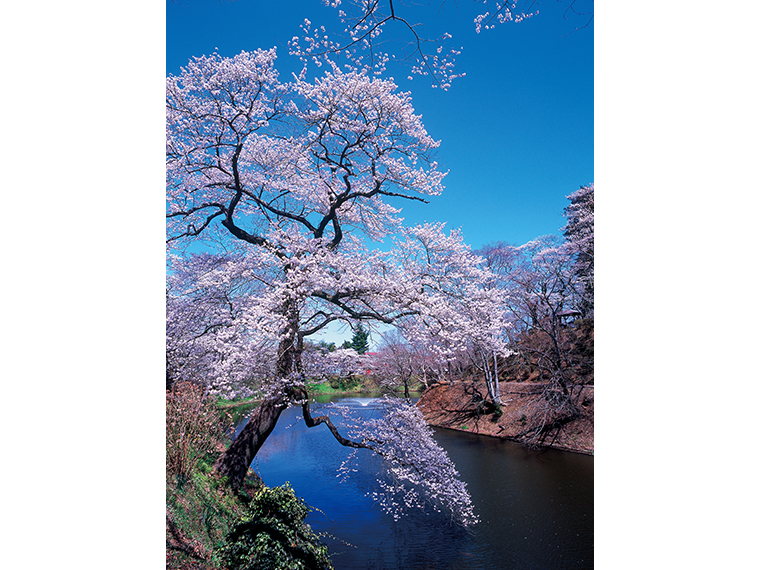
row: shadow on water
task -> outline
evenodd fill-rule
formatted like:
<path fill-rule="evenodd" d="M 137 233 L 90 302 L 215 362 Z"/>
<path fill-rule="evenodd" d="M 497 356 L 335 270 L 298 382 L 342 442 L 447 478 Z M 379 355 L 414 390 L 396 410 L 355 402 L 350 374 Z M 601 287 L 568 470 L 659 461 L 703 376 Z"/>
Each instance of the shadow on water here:
<path fill-rule="evenodd" d="M 462 570 L 499 569 L 577 569 L 593 567 L 593 457 L 552 450 L 532 451 L 507 441 L 444 429 L 436 429 L 435 438 L 448 453 L 467 484 L 481 522 L 469 531 L 452 525 L 444 513 L 412 511 L 398 521 L 385 514 L 368 495 L 376 489 L 376 477 L 383 471 L 380 459 L 367 450 L 358 450 L 358 471 L 341 483 L 336 472 L 351 451 L 339 445 L 323 425 L 309 430 L 301 421 L 298 408 L 287 409 L 252 465 L 267 485 L 274 486 L 290 482 L 298 495 L 314 508 L 307 521 L 317 533 L 322 533 L 337 570 L 453 569 Z M 372 397 L 358 395 L 350 398 L 325 397 L 325 401 L 337 401 L 359 415 L 381 413 Z M 329 413 L 329 407 L 315 403 L 312 414 Z"/>

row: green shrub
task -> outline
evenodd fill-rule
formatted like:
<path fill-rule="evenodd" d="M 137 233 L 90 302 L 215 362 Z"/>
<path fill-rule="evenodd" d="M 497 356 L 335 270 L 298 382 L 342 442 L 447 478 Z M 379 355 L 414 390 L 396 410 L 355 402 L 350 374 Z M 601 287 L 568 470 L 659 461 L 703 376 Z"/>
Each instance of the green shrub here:
<path fill-rule="evenodd" d="M 226 538 L 225 544 L 217 552 L 220 561 L 231 570 L 305 570 L 332 569 L 328 554 L 327 547 L 320 542 L 318 537 L 304 521 L 309 511 L 308 507 L 302 499 L 296 497 L 290 484 L 274 488 L 262 487 L 249 504 L 248 511 L 233 528 Z"/>
<path fill-rule="evenodd" d="M 363 380 L 360 376 L 353 376 L 346 377 L 334 377 L 329 380 L 329 383 L 332 389 L 340 391 L 359 391 L 363 385 Z"/>

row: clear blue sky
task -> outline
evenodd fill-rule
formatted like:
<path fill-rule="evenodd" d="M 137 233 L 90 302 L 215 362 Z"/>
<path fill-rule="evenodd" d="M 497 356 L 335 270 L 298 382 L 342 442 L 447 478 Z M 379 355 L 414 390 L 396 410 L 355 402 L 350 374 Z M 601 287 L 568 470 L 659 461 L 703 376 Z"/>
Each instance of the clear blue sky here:
<path fill-rule="evenodd" d="M 418 77 L 409 82 L 407 68 L 388 69 L 403 91 L 411 91 L 414 105 L 432 136 L 443 142 L 436 156 L 443 170 L 449 170 L 443 195 L 431 199 L 430 205 L 403 202 L 406 222 L 446 221 L 448 228 L 462 228 L 466 242 L 476 248 L 497 240 L 519 245 L 541 235 L 559 232 L 564 223 L 561 210 L 569 203 L 565 197 L 580 186 L 594 181 L 594 124 L 593 25 L 569 34 L 585 20 L 563 20 L 566 3 L 547 2 L 536 16 L 519 24 L 508 23 L 476 35 L 472 18 L 479 4 L 465 0 L 456 5 L 448 1 L 442 14 L 437 14 L 438 1 L 425 8 L 422 35 L 436 36 L 445 30 L 453 34 L 452 47 L 465 47 L 457 62 L 466 77 L 457 79 L 447 92 L 431 88 L 428 79 Z M 191 57 L 218 51 L 224 57 L 259 48 L 278 47 L 278 65 L 282 78 L 301 67 L 297 60 L 288 55 L 287 41 L 298 33 L 305 16 L 315 24 L 335 23 L 334 11 L 323 6 L 320 0 L 267 1 L 263 0 L 182 0 L 166 2 L 166 73 L 176 74 Z"/>

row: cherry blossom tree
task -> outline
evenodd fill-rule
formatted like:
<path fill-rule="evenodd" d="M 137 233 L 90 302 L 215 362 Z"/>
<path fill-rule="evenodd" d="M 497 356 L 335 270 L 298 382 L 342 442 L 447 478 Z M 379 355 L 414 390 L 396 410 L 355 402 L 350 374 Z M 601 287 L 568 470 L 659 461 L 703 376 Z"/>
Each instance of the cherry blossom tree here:
<path fill-rule="evenodd" d="M 569 372 L 575 366 L 563 337 L 567 334 L 563 321 L 568 315 L 581 315 L 581 308 L 587 301 L 585 295 L 593 291 L 593 273 L 584 273 L 578 270 L 579 257 L 589 250 L 593 262 L 593 228 L 589 235 L 587 223 L 574 225 L 575 239 L 564 241 L 557 236 L 544 236 L 521 246 L 511 246 L 501 243 L 489 245 L 480 250 L 488 267 L 496 276 L 494 283 L 502 292 L 503 312 L 512 325 L 509 329 L 510 346 L 520 357 L 525 356 L 538 365 L 540 379 L 544 380 L 542 397 L 536 400 L 532 407 L 525 436 L 528 443 L 535 442 L 551 427 L 575 417 L 581 412 L 577 402 L 581 386 L 577 385 Z M 589 216 L 579 216 L 573 219 L 589 223 Z M 588 197 L 587 187 L 581 194 Z M 593 205 L 593 185 L 590 190 Z"/>
<path fill-rule="evenodd" d="M 304 347 L 302 356 L 303 376 L 313 381 L 324 380 L 338 378 L 344 378 L 359 374 L 366 370 L 366 358 L 351 348 L 338 348 L 332 351 L 325 351 L 313 344 L 309 344 Z"/>
<path fill-rule="evenodd" d="M 401 387 L 404 391 L 404 398 L 409 398 L 411 389 L 415 386 L 422 386 L 424 390 L 436 383 L 464 377 L 468 372 L 470 364 L 466 349 L 457 351 L 447 359 L 441 359 L 439 352 L 432 349 L 426 344 L 419 342 L 413 343 L 406 339 L 398 328 L 384 333 L 379 349 L 371 355 L 368 364 L 373 379 L 381 390 L 397 391 Z"/>
<path fill-rule="evenodd" d="M 273 359 L 277 347 L 275 331 L 283 326 L 281 316 L 268 309 L 279 301 L 270 293 L 270 279 L 260 257 L 247 256 L 240 252 L 235 254 L 217 255 L 206 253 L 182 257 L 170 254 L 170 270 L 167 277 L 167 386 L 176 381 L 187 381 L 204 385 L 208 394 L 227 397 L 247 397 L 258 393 L 263 382 L 274 374 Z M 249 354 L 258 354 L 257 359 L 250 359 Z"/>
<path fill-rule="evenodd" d="M 216 393 L 228 394 L 231 387 L 243 384 L 246 390 L 264 392 L 264 400 L 241 433 L 254 426 L 248 436 L 240 436 L 232 443 L 244 442 L 243 452 L 260 447 L 276 424 L 279 414 L 290 405 L 301 405 L 304 422 L 311 428 L 325 424 L 340 444 L 359 450 L 368 450 L 379 455 L 388 466 L 387 473 L 378 480 L 378 489 L 373 495 L 384 510 L 397 517 L 403 508 L 431 505 L 436 509 L 449 509 L 454 520 L 465 526 L 477 522 L 464 484 L 458 478 L 455 467 L 433 439 L 418 410 L 408 403 L 384 402 L 382 418 L 363 423 L 347 415 L 343 421 L 349 425 L 339 430 L 329 416 L 312 416 L 307 391 L 301 379 L 312 380 L 356 373 L 367 367 L 366 357 L 351 349 L 323 350 L 317 345 L 307 343 L 300 356 L 301 374 L 271 382 L 276 352 L 275 335 L 267 335 L 267 330 L 281 322 L 281 315 L 272 315 L 267 321 L 265 308 L 278 306 L 255 284 L 260 280 L 245 263 L 246 257 L 204 255 L 191 255 L 187 267 L 177 260 L 177 269 L 170 277 L 170 297 L 167 335 L 172 341 L 169 345 L 182 354 L 172 359 L 185 364 L 178 369 L 178 378 L 196 380 L 205 376 Z M 262 338 L 270 338 L 269 352 L 262 351 Z M 218 466 L 220 473 L 230 476 L 221 462 Z"/>
<path fill-rule="evenodd" d="M 424 346 L 441 361 L 451 366 L 464 360 L 483 369 L 489 398 L 498 407 L 501 403 L 498 385 L 498 371 L 494 367 L 497 358 L 508 355 L 505 330 L 508 326 L 501 305 L 499 290 L 491 285 L 495 277 L 485 265 L 481 257 L 472 253 L 459 232 L 454 231 L 447 235 L 443 234 L 443 224 L 428 224 L 412 231 L 410 238 L 399 249 L 403 258 L 400 262 L 416 277 L 411 281 L 420 286 L 427 303 L 437 309 L 430 311 L 420 311 L 420 317 L 401 325 L 406 337 L 416 346 Z"/>
<path fill-rule="evenodd" d="M 394 458 L 400 446 L 392 440 L 346 439 L 327 416 L 312 417 L 304 381 L 321 367 L 336 367 L 336 359 L 353 357 L 338 351 L 321 358 L 304 357 L 304 340 L 334 321 L 395 323 L 418 333 L 430 325 L 453 342 L 458 309 L 468 294 L 467 279 L 482 276 L 457 235 L 446 236 L 441 227 L 404 228 L 393 201 L 424 200 L 441 192 L 443 177 L 431 155 L 438 143 L 427 134 L 406 93 L 398 93 L 392 81 L 374 78 L 361 71 L 342 71 L 334 65 L 318 79 L 308 82 L 303 74 L 287 84 L 278 79 L 275 50 L 259 50 L 225 59 L 216 54 L 192 59 L 179 76 L 167 78 L 167 241 L 171 250 L 167 310 L 167 347 L 172 375 L 206 377 L 209 389 L 222 393 L 240 388 L 263 391 L 264 400 L 214 467 L 234 488 L 241 485 L 249 465 L 287 407 L 300 404 L 307 427 L 325 424 L 342 446 L 371 449 L 403 471 L 409 460 Z M 447 255 L 446 272 L 435 275 L 435 262 L 422 271 L 408 245 L 415 243 Z M 410 419 L 406 454 L 430 455 L 430 434 Z M 449 491 L 458 497 L 453 516 L 466 525 L 469 496 L 453 479 Z M 379 239 L 398 234 L 396 252 L 368 251 L 362 238 Z M 432 462 L 428 458 L 417 465 L 430 465 L 426 476 L 436 481 L 447 460 Z M 186 251 L 194 240 L 215 246 L 213 253 L 194 255 Z M 422 490 L 427 485 L 411 475 L 404 476 Z M 411 418 L 410 412 L 394 407 L 397 417 Z"/>
<path fill-rule="evenodd" d="M 398 330 L 394 329 L 384 334 L 378 350 L 370 356 L 369 364 L 372 377 L 380 389 L 394 391 L 401 386 L 404 391 L 404 398 L 409 400 L 411 386 L 424 377 L 424 362 L 420 359 L 417 351 L 403 337 Z"/>
<path fill-rule="evenodd" d="M 576 306 L 578 301 L 573 283 L 572 260 L 563 246 L 561 238 L 554 236 L 542 236 L 522 246 L 516 247 L 500 244 L 484 248 L 483 252 L 491 269 L 500 277 L 499 286 L 505 293 L 502 298 L 504 310 L 511 323 L 512 338 L 519 334 L 532 331 L 539 331 L 551 339 L 552 351 L 550 360 L 554 369 L 561 370 L 564 357 L 559 342 L 560 319 L 563 312 Z"/>
<path fill-rule="evenodd" d="M 408 95 L 395 93 L 395 84 L 354 72 L 343 74 L 337 68 L 312 84 L 300 79 L 286 85 L 277 81 L 274 50 L 258 51 L 227 59 L 216 55 L 194 59 L 180 75 L 167 79 L 167 211 L 169 242 L 200 236 L 202 232 L 220 231 L 257 249 L 257 254 L 277 261 L 279 312 L 288 322 L 281 332 L 277 373 L 281 378 L 298 371 L 299 319 L 301 300 L 308 296 L 315 304 L 326 303 L 341 309 L 343 318 L 375 318 L 388 321 L 391 317 L 367 308 L 363 268 L 374 260 L 361 252 L 358 240 L 344 239 L 344 226 L 376 238 L 399 227 L 398 210 L 382 200 L 388 197 L 425 201 L 421 196 L 439 194 L 443 176 L 428 155 L 439 144 L 430 137 L 413 111 Z M 314 310 L 309 332 L 315 332 L 339 317 Z M 335 273 L 347 276 L 337 291 Z M 361 291 L 362 303 L 356 303 L 357 291 Z"/>
<path fill-rule="evenodd" d="M 565 247 L 574 260 L 574 271 L 578 279 L 578 293 L 581 299 L 578 308 L 584 318 L 593 315 L 594 301 L 594 183 L 584 186 L 567 197 L 572 203 L 565 208 L 564 213 L 568 221 L 564 229 L 564 233 L 566 240 Z"/>

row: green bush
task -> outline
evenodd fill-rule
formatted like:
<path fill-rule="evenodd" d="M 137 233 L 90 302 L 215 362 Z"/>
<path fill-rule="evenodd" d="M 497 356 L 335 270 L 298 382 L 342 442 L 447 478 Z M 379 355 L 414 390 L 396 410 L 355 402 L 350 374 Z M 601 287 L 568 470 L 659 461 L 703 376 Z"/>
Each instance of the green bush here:
<path fill-rule="evenodd" d="M 347 377 L 334 377 L 329 380 L 329 383 L 332 389 L 342 391 L 359 391 L 363 385 L 363 379 L 358 376 L 351 376 Z"/>
<path fill-rule="evenodd" d="M 226 538 L 225 545 L 216 552 L 222 563 L 231 570 L 303 570 L 332 569 L 328 554 L 327 547 L 320 542 L 318 537 L 304 521 L 310 509 L 303 500 L 295 496 L 290 484 L 274 488 L 262 487 L 249 504 L 248 511 L 233 528 Z"/>

